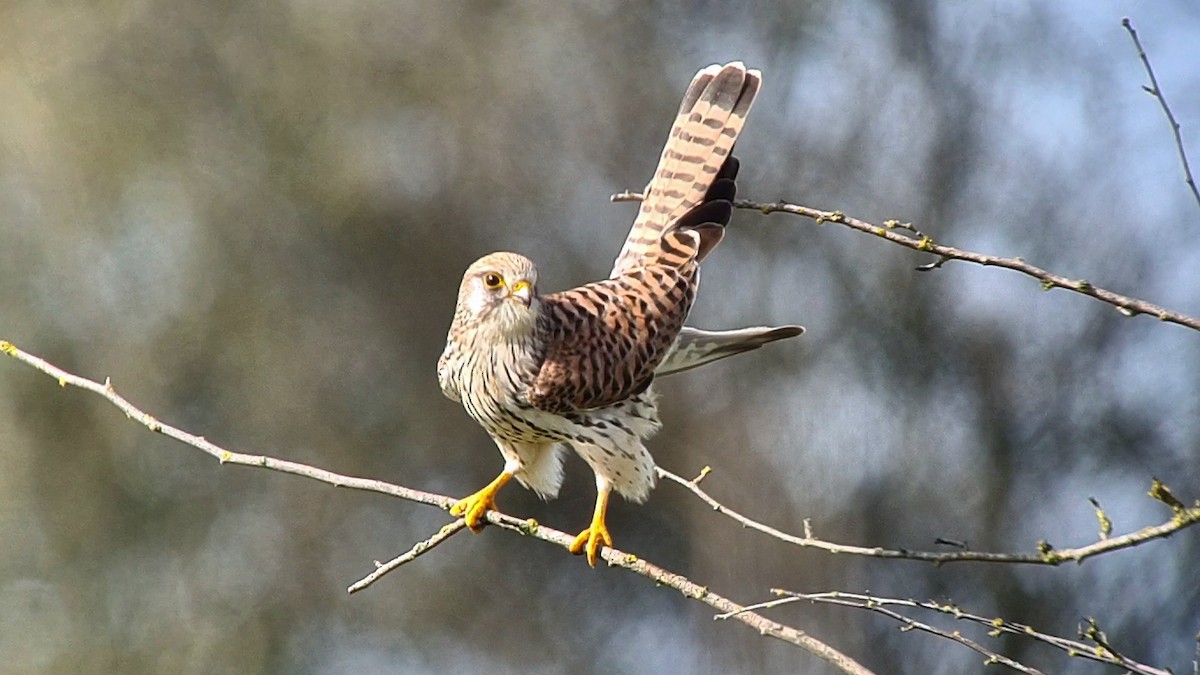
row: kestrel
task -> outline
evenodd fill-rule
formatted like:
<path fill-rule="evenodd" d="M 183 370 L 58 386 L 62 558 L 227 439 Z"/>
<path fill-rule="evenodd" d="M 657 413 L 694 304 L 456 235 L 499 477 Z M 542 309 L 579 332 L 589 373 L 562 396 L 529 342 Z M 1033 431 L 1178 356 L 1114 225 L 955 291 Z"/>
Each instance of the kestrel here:
<path fill-rule="evenodd" d="M 499 491 L 512 477 L 544 498 L 556 497 L 562 481 L 561 450 L 569 445 L 590 465 L 596 477 L 597 497 L 591 524 L 571 543 L 571 553 L 584 553 L 594 567 L 601 546 L 613 546 L 605 519 L 610 492 L 614 489 L 630 501 L 644 502 L 655 482 L 654 463 L 643 442 L 661 427 L 651 384 L 655 376 L 675 373 L 803 333 L 800 326 L 758 327 L 727 331 L 706 331 L 684 326 L 698 287 L 699 263 L 719 244 L 729 221 L 739 162 L 730 154 L 761 84 L 761 74 L 737 62 L 706 67 L 692 79 L 638 214 L 608 279 L 553 294 L 538 295 L 538 270 L 525 256 L 507 252 L 492 253 L 472 263 L 463 277 L 445 350 L 438 362 L 438 379 L 444 395 L 460 403 L 495 441 L 505 461 L 503 470 L 493 482 L 455 504 L 450 513 L 463 517 L 472 531 L 480 531 Z"/>

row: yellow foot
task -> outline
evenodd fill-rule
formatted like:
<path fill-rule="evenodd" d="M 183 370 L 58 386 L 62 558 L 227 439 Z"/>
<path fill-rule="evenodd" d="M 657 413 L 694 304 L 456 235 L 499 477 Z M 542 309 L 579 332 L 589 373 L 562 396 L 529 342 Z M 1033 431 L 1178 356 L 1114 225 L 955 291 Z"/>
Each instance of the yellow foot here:
<path fill-rule="evenodd" d="M 569 551 L 577 556 L 586 550 L 589 565 L 594 568 L 601 545 L 612 547 L 613 543 L 605 522 L 610 489 L 610 485 L 606 479 L 601 479 L 598 474 L 597 481 L 597 499 L 591 525 L 577 536 L 570 546 Z"/>
<path fill-rule="evenodd" d="M 486 523 L 486 511 L 491 510 L 496 510 L 495 495 L 500 489 L 513 475 L 508 473 L 501 473 L 495 480 L 475 493 L 455 503 L 450 510 L 452 516 L 462 516 L 467 526 L 475 533 L 480 532 Z"/>
<path fill-rule="evenodd" d="M 569 547 L 571 553 L 578 555 L 586 551 L 587 559 L 590 566 L 595 567 L 601 545 L 612 548 L 613 541 L 603 521 L 586 529 L 579 534 Z"/>
<path fill-rule="evenodd" d="M 494 493 L 488 493 L 482 490 L 457 502 L 450 510 L 451 515 L 463 517 L 468 527 L 474 532 L 478 533 L 486 523 L 486 511 L 491 510 L 496 510 L 494 498 Z"/>

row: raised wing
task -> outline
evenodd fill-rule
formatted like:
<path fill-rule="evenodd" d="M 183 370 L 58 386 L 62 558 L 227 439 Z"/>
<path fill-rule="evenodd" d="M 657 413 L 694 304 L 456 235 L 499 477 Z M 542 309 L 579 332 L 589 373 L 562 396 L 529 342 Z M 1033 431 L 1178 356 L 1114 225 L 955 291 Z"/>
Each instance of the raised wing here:
<path fill-rule="evenodd" d="M 731 151 L 761 84 L 761 74 L 756 70 L 747 70 L 740 61 L 723 66 L 713 65 L 699 71 L 688 88 L 653 178 L 648 185 L 637 217 L 610 274 L 613 279 L 644 265 L 646 256 L 658 255 L 661 237 L 675 222 L 703 203 L 730 156 Z M 701 247 L 699 260 L 720 240 L 719 231 Z M 731 180 L 729 196 L 716 195 L 707 199 L 733 199 Z M 716 219 L 702 216 L 697 222 Z M 736 175 L 736 163 L 732 169 Z"/>

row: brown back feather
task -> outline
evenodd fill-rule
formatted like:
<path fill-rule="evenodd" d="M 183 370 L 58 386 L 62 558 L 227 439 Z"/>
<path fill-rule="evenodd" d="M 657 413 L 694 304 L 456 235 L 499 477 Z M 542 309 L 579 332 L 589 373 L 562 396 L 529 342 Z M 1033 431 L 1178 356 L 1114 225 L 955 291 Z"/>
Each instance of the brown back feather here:
<path fill-rule="evenodd" d="M 538 342 L 547 347 L 539 373 L 527 391 L 528 401 L 537 408 L 558 413 L 605 407 L 627 399 L 645 390 L 652 380 L 656 368 L 670 350 L 694 300 L 694 285 L 690 277 L 674 267 L 655 266 L 634 271 L 618 279 L 601 281 L 543 297 L 538 327 Z"/>

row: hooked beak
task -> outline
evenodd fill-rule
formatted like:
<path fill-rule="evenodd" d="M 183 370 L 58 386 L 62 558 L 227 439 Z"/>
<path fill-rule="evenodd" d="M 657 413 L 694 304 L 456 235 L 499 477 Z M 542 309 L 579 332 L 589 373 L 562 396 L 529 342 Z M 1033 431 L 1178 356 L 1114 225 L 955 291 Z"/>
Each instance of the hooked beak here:
<path fill-rule="evenodd" d="M 510 289 L 510 296 L 518 300 L 528 307 L 531 303 L 533 298 L 533 290 L 530 284 L 527 280 L 522 279 L 513 284 Z"/>

